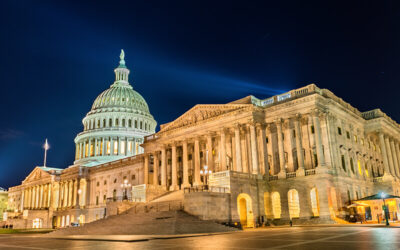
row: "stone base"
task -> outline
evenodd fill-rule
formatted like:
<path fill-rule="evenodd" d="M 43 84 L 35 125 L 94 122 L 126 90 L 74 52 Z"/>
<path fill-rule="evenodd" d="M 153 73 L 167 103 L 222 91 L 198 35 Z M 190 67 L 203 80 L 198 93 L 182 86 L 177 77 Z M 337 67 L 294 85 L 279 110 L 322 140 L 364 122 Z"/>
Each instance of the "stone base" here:
<path fill-rule="evenodd" d="M 303 176 L 305 176 L 305 170 L 301 168 L 300 168 L 296 170 L 296 177 Z"/>
<path fill-rule="evenodd" d="M 278 179 L 286 179 L 286 171 L 280 171 L 278 174 Z"/>
<path fill-rule="evenodd" d="M 395 179 L 391 174 L 385 173 L 382 178 L 383 181 L 385 182 L 394 181 Z"/>

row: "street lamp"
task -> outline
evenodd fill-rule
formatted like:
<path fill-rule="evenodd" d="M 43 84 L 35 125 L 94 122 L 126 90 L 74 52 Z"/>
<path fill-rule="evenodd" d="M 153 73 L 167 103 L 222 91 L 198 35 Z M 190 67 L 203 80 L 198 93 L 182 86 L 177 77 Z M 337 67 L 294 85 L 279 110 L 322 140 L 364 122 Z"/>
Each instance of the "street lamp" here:
<path fill-rule="evenodd" d="M 386 226 L 389 226 L 389 219 L 388 212 L 389 212 L 386 205 L 385 200 L 385 199 L 387 196 L 383 191 L 380 195 L 383 201 L 384 205 L 383 204 L 383 209 L 385 214 L 386 224 Z"/>
<path fill-rule="evenodd" d="M 212 173 L 212 171 L 210 170 L 208 170 L 208 166 L 206 165 L 202 168 L 205 170 L 200 170 L 200 174 L 203 176 L 204 180 L 204 184 L 207 188 L 207 179 L 208 175 Z"/>
<path fill-rule="evenodd" d="M 121 184 L 121 188 L 124 188 L 124 195 L 123 199 L 126 200 L 128 199 L 127 192 L 127 187 L 128 189 L 131 185 L 130 182 L 129 184 L 127 179 L 125 179 L 123 184 Z"/>

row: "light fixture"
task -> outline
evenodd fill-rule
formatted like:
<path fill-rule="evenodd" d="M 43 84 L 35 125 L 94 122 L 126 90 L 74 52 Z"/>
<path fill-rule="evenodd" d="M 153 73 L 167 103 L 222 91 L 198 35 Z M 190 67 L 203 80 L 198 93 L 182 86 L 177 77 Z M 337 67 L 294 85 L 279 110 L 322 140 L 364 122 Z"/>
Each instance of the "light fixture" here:
<path fill-rule="evenodd" d="M 386 198 L 387 195 L 383 192 L 382 191 L 380 195 L 382 199 Z"/>
<path fill-rule="evenodd" d="M 82 190 L 80 189 L 78 189 L 78 194 L 81 194 L 82 192 Z"/>

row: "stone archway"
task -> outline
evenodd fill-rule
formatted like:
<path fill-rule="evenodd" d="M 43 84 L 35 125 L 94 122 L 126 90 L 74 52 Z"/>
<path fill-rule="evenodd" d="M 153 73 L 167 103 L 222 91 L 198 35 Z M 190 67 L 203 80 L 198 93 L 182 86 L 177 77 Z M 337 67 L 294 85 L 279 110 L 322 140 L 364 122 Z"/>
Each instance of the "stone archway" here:
<path fill-rule="evenodd" d="M 252 208 L 252 201 L 251 197 L 247 194 L 246 193 L 242 193 L 238 195 L 237 200 L 237 207 L 240 220 L 242 226 L 245 227 L 254 227 L 254 216 Z"/>

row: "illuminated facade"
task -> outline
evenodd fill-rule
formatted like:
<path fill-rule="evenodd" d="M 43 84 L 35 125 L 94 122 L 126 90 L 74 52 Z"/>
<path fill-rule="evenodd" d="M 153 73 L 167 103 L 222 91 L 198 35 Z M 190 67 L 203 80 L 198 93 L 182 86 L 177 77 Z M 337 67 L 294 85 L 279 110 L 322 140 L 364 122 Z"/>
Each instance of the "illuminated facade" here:
<path fill-rule="evenodd" d="M 8 194 L 7 190 L 4 189 L 0 187 L 0 221 L 4 220 L 3 219 L 3 213 L 6 212 L 8 205 L 7 207 L 8 201 Z"/>
<path fill-rule="evenodd" d="M 41 212 L 48 217 L 41 222 L 43 227 L 63 227 L 72 222 L 90 222 L 105 217 L 111 203 L 124 196 L 145 202 L 154 202 L 152 197 L 165 193 L 164 198 L 177 193 L 182 193 L 181 200 L 185 211 L 206 220 L 239 221 L 245 226 L 250 227 L 267 220 L 275 224 L 285 224 L 291 219 L 296 223 L 339 223 L 349 212 L 348 207 L 351 201 L 382 191 L 396 195 L 400 195 L 400 125 L 378 109 L 362 113 L 329 91 L 311 84 L 264 100 L 250 96 L 227 104 L 197 105 L 172 122 L 162 125 L 159 132 L 144 137 L 142 154 L 122 157 L 118 154 L 117 160 L 88 167 L 88 161 L 77 158 L 76 164 L 66 169 L 56 169 L 37 167 L 20 186 L 10 188 L 9 192 L 15 197 L 19 195 L 9 206 L 19 212 L 11 223 L 17 223 L 18 218 L 29 220 L 28 227 L 41 224 L 36 220 Z M 100 146 L 102 153 L 91 157 L 102 157 L 107 150 Z M 81 133 L 75 141 L 80 145 L 82 137 Z M 78 152 L 86 151 L 85 146 L 79 146 Z M 90 111 L 83 124 L 91 120 Z M 104 99 L 101 94 L 99 103 L 103 103 Z M 209 189 L 202 189 L 207 182 Z M 91 135 L 91 124 L 88 131 Z"/>

